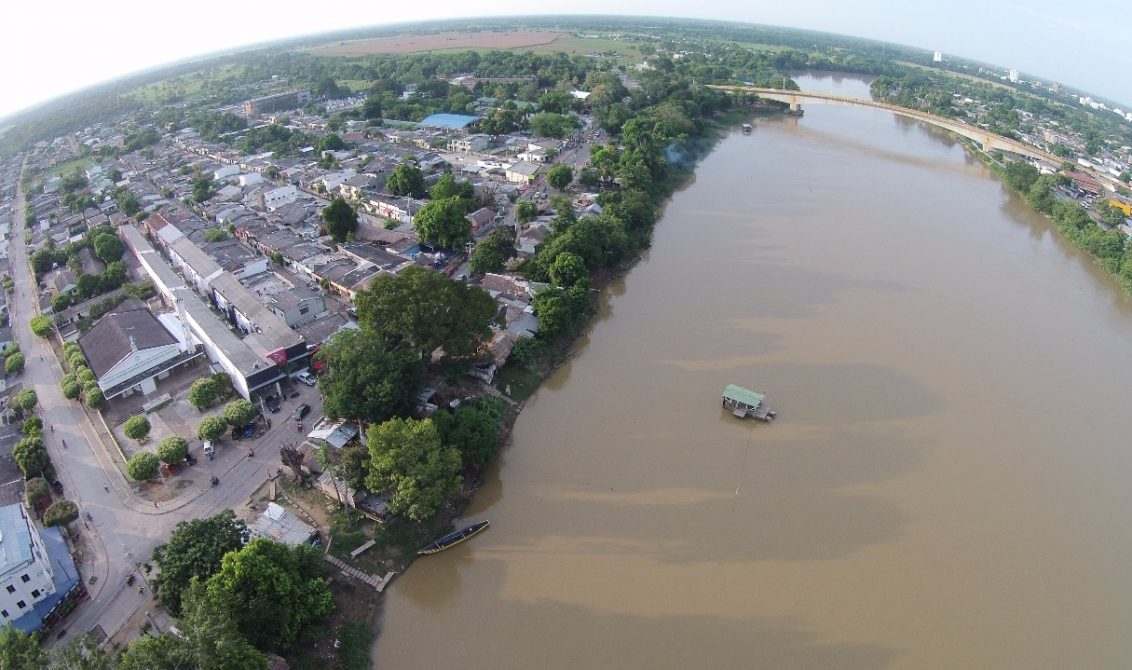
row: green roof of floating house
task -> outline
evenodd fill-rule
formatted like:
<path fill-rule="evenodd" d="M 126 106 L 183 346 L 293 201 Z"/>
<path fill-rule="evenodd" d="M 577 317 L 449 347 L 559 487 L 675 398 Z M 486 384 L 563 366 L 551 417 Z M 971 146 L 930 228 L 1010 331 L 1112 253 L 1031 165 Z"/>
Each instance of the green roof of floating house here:
<path fill-rule="evenodd" d="M 752 407 L 756 407 L 765 400 L 765 395 L 744 388 L 730 383 L 725 389 L 722 396 L 726 399 L 743 403 Z"/>

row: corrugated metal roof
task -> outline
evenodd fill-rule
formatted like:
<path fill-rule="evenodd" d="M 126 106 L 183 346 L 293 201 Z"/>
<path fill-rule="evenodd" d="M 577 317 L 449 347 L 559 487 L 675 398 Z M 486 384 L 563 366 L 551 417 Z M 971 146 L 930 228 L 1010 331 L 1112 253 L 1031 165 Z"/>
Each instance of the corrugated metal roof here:
<path fill-rule="evenodd" d="M 765 399 L 765 395 L 744 388 L 730 383 L 725 389 L 723 393 L 724 398 L 729 399 L 743 403 L 753 407 L 757 406 Z"/>

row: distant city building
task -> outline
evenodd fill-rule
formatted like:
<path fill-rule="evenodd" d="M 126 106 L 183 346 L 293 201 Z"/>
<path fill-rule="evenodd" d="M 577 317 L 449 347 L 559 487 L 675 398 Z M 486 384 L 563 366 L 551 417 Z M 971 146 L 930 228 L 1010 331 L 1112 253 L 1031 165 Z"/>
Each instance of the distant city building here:
<path fill-rule="evenodd" d="M 250 118 L 264 114 L 295 109 L 310 101 L 311 97 L 308 89 L 299 89 L 294 91 L 279 93 L 249 100 L 244 103 L 245 115 Z"/>
<path fill-rule="evenodd" d="M 1055 94 L 1060 94 L 1061 92 L 1061 86 L 1059 83 L 1055 82 L 1051 85 L 1051 91 Z"/>
<path fill-rule="evenodd" d="M 943 62 L 943 56 L 942 52 L 937 50 L 933 55 L 933 62 L 938 63 Z"/>
<path fill-rule="evenodd" d="M 1008 78 L 1011 83 L 1018 83 L 1019 79 L 1019 72 L 1015 69 L 1010 69 L 1008 73 Z"/>

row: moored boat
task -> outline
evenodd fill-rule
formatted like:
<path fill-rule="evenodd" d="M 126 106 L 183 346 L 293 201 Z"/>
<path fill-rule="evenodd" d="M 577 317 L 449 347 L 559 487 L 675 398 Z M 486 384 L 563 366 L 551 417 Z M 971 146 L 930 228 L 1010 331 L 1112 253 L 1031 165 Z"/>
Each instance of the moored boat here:
<path fill-rule="evenodd" d="M 483 520 L 465 528 L 448 534 L 427 545 L 418 551 L 418 555 L 428 555 L 440 552 L 467 540 L 486 529 L 489 524 L 489 520 Z"/>

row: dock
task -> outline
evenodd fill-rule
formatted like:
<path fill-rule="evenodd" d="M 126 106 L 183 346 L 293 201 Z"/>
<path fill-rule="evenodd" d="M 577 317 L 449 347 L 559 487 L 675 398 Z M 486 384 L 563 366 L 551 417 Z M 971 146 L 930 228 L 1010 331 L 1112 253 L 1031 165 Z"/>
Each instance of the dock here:
<path fill-rule="evenodd" d="M 739 418 L 753 418 L 760 421 L 771 422 L 776 416 L 776 412 L 768 407 L 765 402 L 765 395 L 730 383 L 724 390 L 722 397 L 722 404 L 724 408 L 731 410 L 733 415 Z"/>

